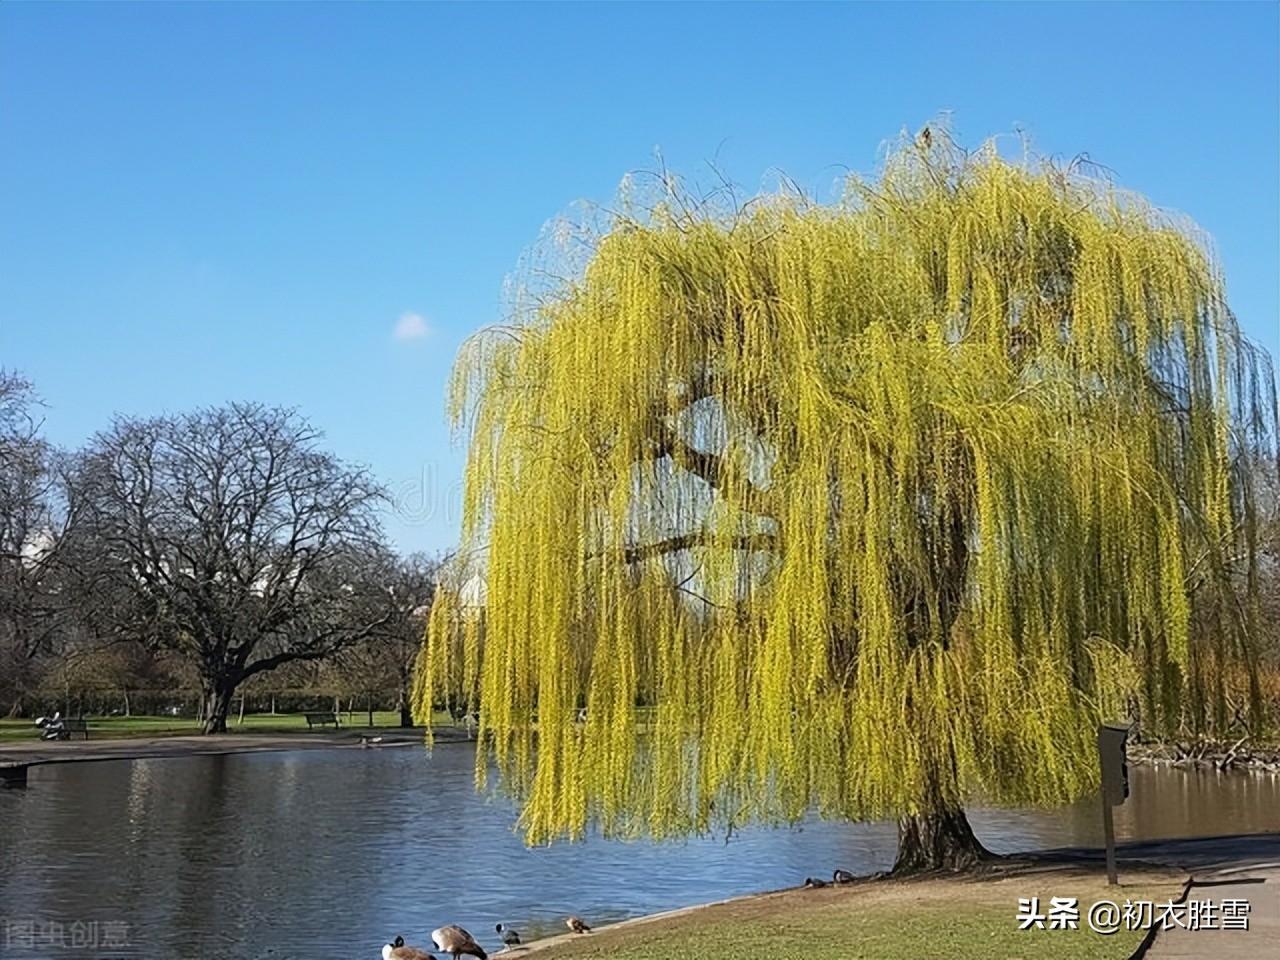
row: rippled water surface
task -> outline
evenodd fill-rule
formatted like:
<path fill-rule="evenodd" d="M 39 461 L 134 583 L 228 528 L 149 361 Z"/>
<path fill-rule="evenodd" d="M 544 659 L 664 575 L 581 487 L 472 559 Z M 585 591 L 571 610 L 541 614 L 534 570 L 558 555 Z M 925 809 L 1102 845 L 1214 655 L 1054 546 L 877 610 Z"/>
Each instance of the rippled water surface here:
<path fill-rule="evenodd" d="M 564 913 L 575 912 L 600 922 L 797 883 L 807 875 L 829 876 L 835 866 L 862 873 L 891 865 L 895 838 L 892 825 L 813 822 L 794 829 L 752 829 L 724 838 L 660 845 L 603 841 L 528 850 L 512 832 L 512 808 L 473 793 L 471 747 L 447 744 L 430 755 L 419 749 L 342 750 L 63 764 L 33 768 L 28 788 L 0 790 L 0 957 L 34 957 L 235 960 L 373 960 L 381 944 L 399 932 L 419 943 L 435 925 L 459 921 L 492 944 L 494 922 L 509 921 L 528 934 L 558 928 Z M 1133 796 L 1116 814 L 1120 840 L 1280 830 L 1280 777 L 1137 768 L 1132 771 Z M 1102 843 L 1097 803 L 1048 811 L 978 810 L 970 815 L 979 836 L 996 852 Z"/>

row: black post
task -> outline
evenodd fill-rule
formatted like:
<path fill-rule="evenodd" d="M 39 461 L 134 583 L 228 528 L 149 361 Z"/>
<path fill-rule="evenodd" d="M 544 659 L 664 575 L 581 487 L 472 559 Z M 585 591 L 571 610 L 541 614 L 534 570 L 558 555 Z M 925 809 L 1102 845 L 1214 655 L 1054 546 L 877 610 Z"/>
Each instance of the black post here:
<path fill-rule="evenodd" d="M 1116 860 L 1114 827 L 1112 807 L 1104 792 L 1102 802 L 1106 866 L 1108 884 L 1115 886 L 1118 882 Z"/>
<path fill-rule="evenodd" d="M 1101 775 L 1101 792 L 1107 877 L 1110 885 L 1118 884 L 1115 848 L 1115 836 L 1112 807 L 1123 803 L 1128 795 L 1128 781 L 1125 750 L 1129 725 L 1103 724 L 1098 727 L 1097 741 Z"/>

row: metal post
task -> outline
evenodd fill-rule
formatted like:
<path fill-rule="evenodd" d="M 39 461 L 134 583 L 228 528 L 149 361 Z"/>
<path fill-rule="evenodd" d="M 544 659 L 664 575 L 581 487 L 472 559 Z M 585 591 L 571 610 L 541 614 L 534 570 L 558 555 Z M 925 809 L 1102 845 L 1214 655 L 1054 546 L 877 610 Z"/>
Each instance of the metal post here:
<path fill-rule="evenodd" d="M 1113 814 L 1111 803 L 1104 790 L 1102 797 L 1102 804 L 1105 848 L 1106 868 L 1108 884 L 1113 886 L 1118 884 L 1116 860 Z"/>
<path fill-rule="evenodd" d="M 1130 727 L 1126 725 L 1104 723 L 1099 726 L 1097 742 L 1101 776 L 1101 791 L 1107 876 L 1109 885 L 1118 884 L 1116 860 L 1113 806 L 1123 804 L 1129 793 L 1126 759 L 1126 743 Z"/>

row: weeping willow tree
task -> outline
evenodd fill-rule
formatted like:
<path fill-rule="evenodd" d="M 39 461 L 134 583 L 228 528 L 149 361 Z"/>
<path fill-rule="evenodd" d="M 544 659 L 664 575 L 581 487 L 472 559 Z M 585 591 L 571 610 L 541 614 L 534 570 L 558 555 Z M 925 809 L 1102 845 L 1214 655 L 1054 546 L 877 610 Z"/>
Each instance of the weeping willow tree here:
<path fill-rule="evenodd" d="M 1216 263 L 1192 231 L 1106 182 L 1032 158 L 1009 163 L 991 146 L 969 155 L 937 133 L 894 146 L 875 182 L 851 178 L 840 201 L 821 205 L 792 190 L 740 204 L 722 195 L 695 204 L 673 184 L 642 210 L 627 200 L 593 233 L 580 271 L 554 282 L 511 324 L 481 333 L 462 351 L 454 373 L 453 416 L 469 433 L 460 568 L 436 597 L 415 680 L 418 720 L 441 702 L 480 704 L 477 779 L 484 789 L 489 766 L 523 803 L 522 824 L 531 843 L 581 837 L 593 823 L 609 835 L 666 837 L 800 817 L 899 818 L 899 869 L 966 866 L 984 855 L 963 813 L 965 801 L 1051 805 L 1096 788 L 1095 724 L 1137 712 L 1147 732 L 1215 730 L 1232 695 L 1256 727 L 1265 721 L 1256 678 L 1256 520 L 1247 464 L 1275 456 L 1276 396 L 1268 359 L 1241 336 Z"/>

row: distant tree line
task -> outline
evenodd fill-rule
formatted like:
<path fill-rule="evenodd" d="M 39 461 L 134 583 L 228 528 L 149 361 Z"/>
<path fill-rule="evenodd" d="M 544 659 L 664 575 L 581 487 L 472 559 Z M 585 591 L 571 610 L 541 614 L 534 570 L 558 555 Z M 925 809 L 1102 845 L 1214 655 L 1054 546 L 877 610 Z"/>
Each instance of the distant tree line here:
<path fill-rule="evenodd" d="M 305 703 L 333 697 L 372 708 L 398 707 L 406 725 L 411 671 L 435 585 L 436 563 L 423 556 L 398 557 L 388 544 L 378 517 L 388 493 L 369 471 L 323 450 L 320 433 L 293 410 L 246 402 L 157 417 L 118 416 L 77 451 L 60 450 L 43 438 L 40 402 L 30 382 L 17 373 L 0 371 L 0 715 L 26 716 L 54 705 L 70 710 L 89 704 L 118 710 L 195 709 L 207 734 L 226 731 L 229 714 L 248 697 Z"/>

